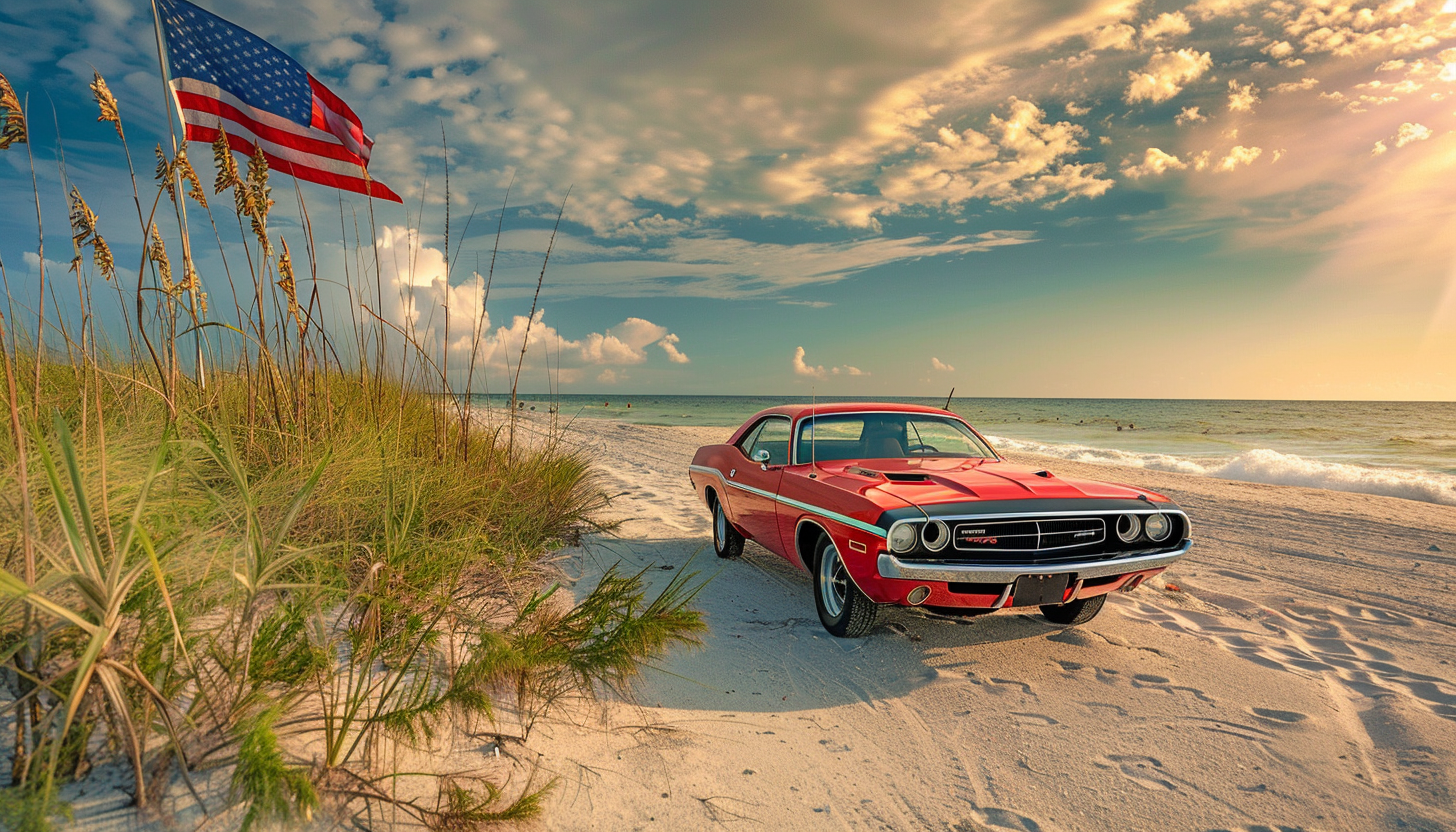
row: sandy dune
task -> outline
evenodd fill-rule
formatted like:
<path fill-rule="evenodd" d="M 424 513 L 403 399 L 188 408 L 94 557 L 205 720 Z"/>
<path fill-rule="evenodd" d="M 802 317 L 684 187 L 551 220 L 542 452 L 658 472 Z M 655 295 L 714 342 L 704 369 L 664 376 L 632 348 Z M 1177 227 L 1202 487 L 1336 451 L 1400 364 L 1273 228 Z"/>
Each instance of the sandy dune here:
<path fill-rule="evenodd" d="M 726 437 L 726 429 L 644 427 L 584 419 L 570 426 L 570 439 L 591 449 L 615 493 L 614 516 L 629 518 L 617 538 L 589 538 L 564 564 L 587 584 L 607 565 L 618 560 L 663 582 L 685 567 L 712 579 L 699 599 L 712 629 L 701 651 L 677 651 L 638 685 L 633 701 L 611 701 L 537 727 L 524 755 L 560 779 L 541 825 L 551 829 L 935 829 L 958 830 L 1456 830 L 1456 667 L 1456 510 L 1396 499 L 1036 459 L 1062 474 L 1133 482 L 1166 492 L 1190 512 L 1196 547 L 1166 578 L 1113 598 L 1100 617 L 1078 629 L 1059 629 L 1033 615 L 1008 612 L 970 620 L 939 619 L 907 610 L 887 614 L 869 638 L 845 642 L 826 635 L 816 618 L 807 575 L 751 543 L 741 561 L 719 562 L 709 547 L 708 515 L 691 490 L 685 469 L 696 446 Z"/>

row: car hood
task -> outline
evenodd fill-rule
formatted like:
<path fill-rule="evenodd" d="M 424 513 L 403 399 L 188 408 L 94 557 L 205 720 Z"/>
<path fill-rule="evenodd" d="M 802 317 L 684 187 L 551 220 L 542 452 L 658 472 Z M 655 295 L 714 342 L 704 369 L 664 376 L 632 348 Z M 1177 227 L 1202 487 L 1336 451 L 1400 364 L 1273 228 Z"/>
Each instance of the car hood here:
<path fill-rule="evenodd" d="M 874 459 L 820 464 L 834 484 L 868 496 L 877 492 L 891 499 L 884 504 L 887 508 L 894 504 L 926 505 L 984 500 L 1057 499 L 1137 499 L 1140 495 L 1159 501 L 1166 499 L 1156 493 L 1123 485 L 1096 481 L 1064 479 L 1044 469 L 991 460 L 943 459 Z"/>

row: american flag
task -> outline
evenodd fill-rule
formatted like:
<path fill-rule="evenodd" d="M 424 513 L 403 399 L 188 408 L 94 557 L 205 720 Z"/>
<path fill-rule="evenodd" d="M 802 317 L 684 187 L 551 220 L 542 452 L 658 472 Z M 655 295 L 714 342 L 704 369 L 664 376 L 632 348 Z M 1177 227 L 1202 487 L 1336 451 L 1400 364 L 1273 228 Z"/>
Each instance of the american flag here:
<path fill-rule="evenodd" d="M 373 144 L 351 108 L 289 56 L 257 36 L 184 0 L 156 0 L 171 68 L 171 85 L 185 128 L 186 140 L 213 142 L 220 126 L 227 132 L 231 149 L 249 154 L 260 146 L 271 168 L 297 178 L 397 202 L 403 202 L 393 191 L 368 177 L 366 170 Z"/>

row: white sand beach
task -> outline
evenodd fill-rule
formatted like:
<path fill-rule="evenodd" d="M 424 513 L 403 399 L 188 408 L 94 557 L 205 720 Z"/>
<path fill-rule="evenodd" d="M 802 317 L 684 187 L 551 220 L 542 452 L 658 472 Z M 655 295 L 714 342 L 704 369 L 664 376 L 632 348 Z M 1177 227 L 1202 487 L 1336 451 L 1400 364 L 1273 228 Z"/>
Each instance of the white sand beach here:
<path fill-rule="evenodd" d="M 1098 619 L 1069 630 L 1017 611 L 958 621 L 910 611 L 891 611 L 868 638 L 846 642 L 825 634 L 816 618 L 807 575 L 750 542 L 742 560 L 720 562 L 709 547 L 708 515 L 689 485 L 686 467 L 696 446 L 725 439 L 729 429 L 640 426 L 578 419 L 567 434 L 591 452 L 616 499 L 610 516 L 625 520 L 616 536 L 594 536 L 563 554 L 581 589 L 613 561 L 662 583 L 685 568 L 712 579 L 697 600 L 711 628 L 701 650 L 677 650 L 641 680 L 629 700 L 612 699 L 539 724 L 518 757 L 559 779 L 539 826 L 554 830 L 698 829 L 1081 830 L 1456 830 L 1456 512 L 1449 507 L 1387 497 L 1248 483 L 1047 458 L 1015 457 L 1069 476 L 1130 482 L 1166 493 L 1186 509 L 1193 521 L 1195 548 L 1167 574 L 1130 594 L 1115 594 Z"/>

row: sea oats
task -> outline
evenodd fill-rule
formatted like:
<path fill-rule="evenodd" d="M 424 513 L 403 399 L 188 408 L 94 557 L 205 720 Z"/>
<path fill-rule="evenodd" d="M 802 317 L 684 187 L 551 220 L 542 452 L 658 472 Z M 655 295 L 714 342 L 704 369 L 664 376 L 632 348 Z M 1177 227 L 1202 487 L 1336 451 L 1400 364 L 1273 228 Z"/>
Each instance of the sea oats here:
<path fill-rule="evenodd" d="M 265 256 L 271 256 L 274 251 L 267 233 L 267 221 L 269 212 L 274 203 L 269 196 L 271 190 L 268 183 L 268 163 L 261 149 L 255 145 L 254 151 L 249 160 L 246 186 L 247 194 L 244 204 L 245 210 L 251 221 L 252 229 L 259 241 Z"/>
<path fill-rule="evenodd" d="M 303 324 L 297 298 L 295 277 L 289 249 L 285 239 L 280 237 L 283 251 L 280 256 L 278 265 L 280 276 L 277 284 L 284 292 L 288 300 L 288 314 L 294 318 L 302 332 Z"/>
<path fill-rule="evenodd" d="M 217 172 L 214 185 L 214 194 L 220 194 L 225 190 L 242 184 L 237 163 L 232 153 L 226 132 L 219 122 L 217 138 L 212 142 L 213 159 Z"/>
<path fill-rule="evenodd" d="M 97 216 L 85 201 L 76 187 L 72 187 L 69 195 L 70 209 L 70 221 L 73 232 L 73 243 L 78 247 L 86 245 L 90 237 L 96 233 Z"/>
<path fill-rule="evenodd" d="M 0 123 L 0 149 L 8 149 L 12 144 L 28 142 L 28 137 L 24 113 L 14 89 L 3 74 L 0 74 L 0 110 L 4 110 L 4 116 Z"/>
<path fill-rule="evenodd" d="M 174 168 L 189 185 L 187 195 L 205 209 L 207 205 L 207 200 L 198 175 L 189 160 L 184 145 L 178 149 L 177 155 L 174 161 Z"/>
<path fill-rule="evenodd" d="M 98 121 L 113 122 L 119 137 L 124 138 L 116 100 L 102 76 L 98 72 L 94 72 L 94 79 L 90 87 L 100 110 Z"/>
<path fill-rule="evenodd" d="M 114 257 L 107 243 L 97 230 L 98 217 L 85 201 L 77 188 L 72 187 L 69 197 L 70 209 L 70 221 L 73 232 L 73 241 L 78 251 L 71 263 L 70 270 L 79 274 L 81 262 L 80 248 L 89 245 L 93 251 L 93 259 L 96 266 L 109 281 L 115 277 Z"/>
<path fill-rule="evenodd" d="M 114 257 L 106 241 L 99 233 L 92 238 L 93 257 L 95 265 L 101 272 L 106 280 L 110 281 L 116 279 L 116 271 Z"/>
<path fill-rule="evenodd" d="M 186 257 L 184 252 L 184 280 L 176 286 L 178 292 L 192 292 L 195 296 L 200 290 L 200 278 L 192 260 Z"/>
<path fill-rule="evenodd" d="M 163 291 L 171 295 L 176 288 L 172 281 L 172 274 L 170 260 L 167 254 L 164 242 L 157 227 L 154 223 L 151 227 L 151 242 L 148 248 L 148 258 L 156 265 L 161 281 Z"/>
<path fill-rule="evenodd" d="M 157 144 L 154 151 L 158 161 L 155 170 L 154 179 L 162 184 L 171 199 L 175 204 L 176 196 L 174 182 L 172 174 L 173 170 L 173 163 L 169 161 L 160 144 Z"/>

